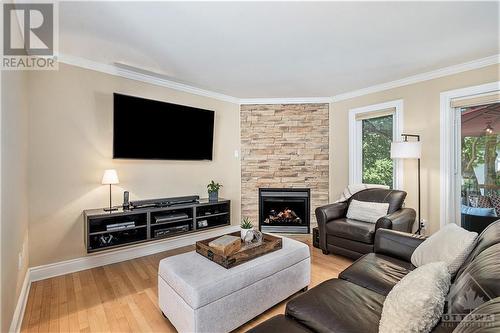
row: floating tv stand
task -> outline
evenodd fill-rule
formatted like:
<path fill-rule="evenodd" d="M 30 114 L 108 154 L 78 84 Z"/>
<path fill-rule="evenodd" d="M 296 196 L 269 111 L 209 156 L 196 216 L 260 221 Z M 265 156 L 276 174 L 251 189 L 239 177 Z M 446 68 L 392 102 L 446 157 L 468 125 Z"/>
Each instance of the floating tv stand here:
<path fill-rule="evenodd" d="M 152 241 L 230 225 L 230 201 L 223 199 L 216 201 L 210 201 L 201 198 L 198 202 L 179 204 L 163 207 L 153 207 L 130 209 L 119 208 L 115 211 L 107 212 L 102 209 L 84 210 L 85 232 L 85 244 L 88 253 L 123 247 L 129 245 Z"/>

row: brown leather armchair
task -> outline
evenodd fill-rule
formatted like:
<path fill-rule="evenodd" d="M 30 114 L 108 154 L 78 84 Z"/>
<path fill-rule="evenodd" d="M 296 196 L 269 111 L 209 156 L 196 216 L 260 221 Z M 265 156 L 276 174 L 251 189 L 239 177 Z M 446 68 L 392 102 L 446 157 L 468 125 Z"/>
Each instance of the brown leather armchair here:
<path fill-rule="evenodd" d="M 354 194 L 350 199 L 345 202 L 336 203 L 316 208 L 315 212 L 317 220 L 319 232 L 319 244 L 324 254 L 334 253 L 356 259 L 367 253 L 373 252 L 375 231 L 380 228 L 391 229 L 406 232 L 411 232 L 416 218 L 416 213 L 414 209 L 408 208 L 402 208 L 407 193 L 403 191 L 373 188 L 361 191 Z M 347 212 L 350 202 L 354 199 L 359 201 L 389 203 L 388 215 L 382 217 L 375 223 L 371 223 L 350 219 L 346 217 Z"/>

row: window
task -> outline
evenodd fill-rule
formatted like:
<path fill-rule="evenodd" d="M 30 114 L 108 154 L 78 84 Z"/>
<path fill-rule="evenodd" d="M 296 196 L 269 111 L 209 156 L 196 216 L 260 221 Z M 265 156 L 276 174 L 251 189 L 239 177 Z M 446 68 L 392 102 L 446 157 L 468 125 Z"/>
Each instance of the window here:
<path fill-rule="evenodd" d="M 351 184 L 362 183 L 387 185 L 391 188 L 401 188 L 401 183 L 402 173 L 400 163 L 396 160 L 390 159 L 390 150 L 391 142 L 400 139 L 402 118 L 402 100 L 394 101 L 350 110 L 349 116 L 350 120 L 350 160 L 349 171 Z"/>
<path fill-rule="evenodd" d="M 393 115 L 385 116 L 360 120 L 362 123 L 362 129 L 361 133 L 362 139 L 362 183 L 371 184 L 378 184 L 387 185 L 392 188 L 394 184 L 394 166 L 393 161 L 390 157 L 390 148 L 393 137 Z"/>

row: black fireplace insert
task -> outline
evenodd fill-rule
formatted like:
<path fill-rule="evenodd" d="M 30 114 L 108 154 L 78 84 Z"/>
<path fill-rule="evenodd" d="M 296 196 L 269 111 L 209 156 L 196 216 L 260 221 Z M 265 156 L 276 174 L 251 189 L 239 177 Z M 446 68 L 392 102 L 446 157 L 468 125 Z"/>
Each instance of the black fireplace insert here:
<path fill-rule="evenodd" d="M 297 233 L 302 233 L 306 234 L 310 232 L 310 189 L 302 188 L 294 188 L 288 189 L 278 188 L 259 188 L 259 227 L 262 232 Z"/>

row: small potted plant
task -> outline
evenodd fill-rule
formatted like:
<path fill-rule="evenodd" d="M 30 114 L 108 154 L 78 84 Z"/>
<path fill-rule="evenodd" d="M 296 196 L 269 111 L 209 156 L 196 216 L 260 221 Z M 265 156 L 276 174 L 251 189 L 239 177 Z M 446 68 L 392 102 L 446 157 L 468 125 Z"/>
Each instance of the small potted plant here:
<path fill-rule="evenodd" d="M 252 230 L 254 226 L 253 225 L 252 221 L 247 217 L 243 217 L 240 227 L 241 227 L 240 234 L 241 239 L 245 241 L 245 237 L 248 231 Z"/>
<path fill-rule="evenodd" d="M 209 201 L 218 201 L 218 194 L 219 190 L 222 186 L 223 185 L 219 183 L 215 183 L 213 179 L 207 186 L 208 191 Z"/>

